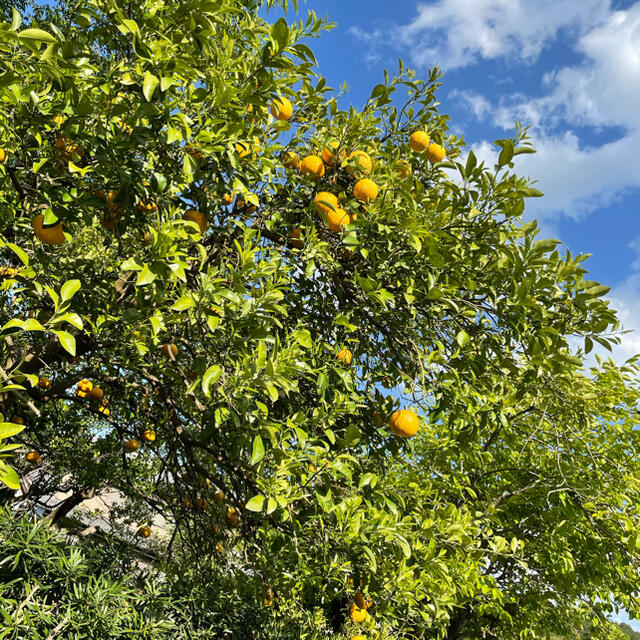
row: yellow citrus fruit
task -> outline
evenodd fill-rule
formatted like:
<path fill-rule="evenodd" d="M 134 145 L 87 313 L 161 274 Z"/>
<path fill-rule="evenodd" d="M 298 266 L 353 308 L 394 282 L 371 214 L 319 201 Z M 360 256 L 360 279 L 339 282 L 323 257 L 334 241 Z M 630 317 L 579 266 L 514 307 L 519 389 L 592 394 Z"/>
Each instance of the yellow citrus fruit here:
<path fill-rule="evenodd" d="M 229 507 L 226 515 L 226 519 L 229 526 L 235 528 L 239 527 L 239 513 L 235 508 Z"/>
<path fill-rule="evenodd" d="M 416 434 L 419 428 L 419 421 L 417 415 L 411 410 L 402 409 L 392 413 L 389 420 L 389 425 L 392 431 L 397 435 L 403 437 L 410 437 Z"/>
<path fill-rule="evenodd" d="M 428 148 L 430 140 L 427 131 L 418 130 L 411 134 L 409 141 L 410 147 L 415 151 L 420 152 L 424 152 Z"/>
<path fill-rule="evenodd" d="M 292 117 L 293 108 L 291 102 L 285 97 L 280 97 L 275 100 L 272 104 L 270 108 L 271 113 L 273 117 L 279 120 L 288 120 Z"/>
<path fill-rule="evenodd" d="M 232 195 L 228 193 L 225 193 L 222 197 L 222 201 L 224 205 L 229 205 L 233 203 L 233 199 L 234 199 Z"/>
<path fill-rule="evenodd" d="M 89 380 L 85 379 L 81 379 L 77 384 L 77 388 L 81 391 L 86 392 L 90 392 L 93 388 L 93 383 Z"/>
<path fill-rule="evenodd" d="M 348 366 L 352 363 L 353 355 L 349 349 L 343 348 L 337 354 L 337 359 L 343 364 Z"/>
<path fill-rule="evenodd" d="M 206 158 L 205 154 L 199 149 L 190 144 L 185 144 L 185 151 L 198 162 L 200 162 Z"/>
<path fill-rule="evenodd" d="M 217 504 L 221 504 L 223 501 L 225 497 L 224 493 L 222 491 L 218 491 L 214 493 L 213 498 L 214 502 Z"/>
<path fill-rule="evenodd" d="M 0 149 L 0 163 L 4 163 L 7 157 L 7 152 L 5 149 L 1 148 Z"/>
<path fill-rule="evenodd" d="M 51 386 L 51 381 L 46 377 L 41 377 L 38 382 L 38 386 L 43 389 L 49 389 Z"/>
<path fill-rule="evenodd" d="M 347 161 L 353 161 L 347 165 L 346 169 L 348 173 L 360 173 L 364 175 L 368 175 L 371 172 L 373 165 L 371 157 L 365 152 L 361 150 L 356 150 L 347 156 Z"/>
<path fill-rule="evenodd" d="M 317 180 L 323 176 L 325 172 L 325 167 L 321 158 L 315 155 L 306 156 L 301 162 L 299 170 L 302 175 L 311 177 L 312 179 Z"/>
<path fill-rule="evenodd" d="M 47 244 L 51 244 L 55 245 L 63 243 L 65 239 L 61 224 L 59 222 L 52 225 L 44 226 L 44 214 L 38 214 L 32 221 L 32 227 L 37 238 Z"/>
<path fill-rule="evenodd" d="M 366 640 L 365 636 L 361 635 L 355 635 L 350 637 L 350 640 Z"/>
<path fill-rule="evenodd" d="M 247 203 L 243 200 L 239 199 L 236 204 L 238 211 L 250 214 L 255 212 L 258 208 L 255 204 Z"/>
<path fill-rule="evenodd" d="M 289 233 L 288 238 L 290 243 L 294 248 L 301 249 L 304 247 L 304 243 L 301 239 L 301 228 L 295 228 Z"/>
<path fill-rule="evenodd" d="M 164 355 L 169 358 L 174 360 L 177 355 L 178 351 L 177 346 L 173 343 L 162 344 L 161 350 Z"/>
<path fill-rule="evenodd" d="M 134 452 L 139 448 L 139 444 L 138 440 L 134 439 L 128 439 L 124 444 L 125 449 L 129 452 Z"/>
<path fill-rule="evenodd" d="M 208 226 L 208 222 L 206 217 L 200 212 L 196 210 L 188 210 L 184 215 L 184 219 L 190 221 L 194 222 L 198 225 L 201 234 L 204 234 Z"/>
<path fill-rule="evenodd" d="M 367 178 L 364 178 L 355 183 L 353 195 L 362 202 L 367 203 L 371 203 L 377 198 L 379 191 L 378 187 L 375 182 Z"/>
<path fill-rule="evenodd" d="M 326 216 L 327 218 L 327 223 L 329 227 L 332 231 L 337 232 L 341 231 L 343 226 L 350 224 L 354 218 L 348 213 L 343 209 L 339 208 L 334 211 L 329 211 Z"/>
<path fill-rule="evenodd" d="M 54 123 L 59 126 L 61 125 L 65 122 L 66 118 L 64 115 L 58 114 L 53 117 L 53 119 Z"/>
<path fill-rule="evenodd" d="M 143 213 L 152 213 L 157 211 L 158 207 L 156 203 L 152 201 L 146 202 L 142 201 L 138 203 L 137 208 Z"/>
<path fill-rule="evenodd" d="M 138 530 L 138 535 L 145 538 L 150 536 L 151 535 L 151 531 L 150 527 L 146 526 L 141 526 Z"/>
<path fill-rule="evenodd" d="M 300 167 L 300 159 L 297 153 L 290 151 L 285 151 L 281 154 L 280 158 L 283 164 L 287 169 L 294 170 L 298 170 Z"/>
<path fill-rule="evenodd" d="M 440 145 L 436 143 L 432 143 L 428 145 L 426 152 L 427 157 L 430 162 L 433 163 L 441 162 L 444 158 L 446 154 L 446 150 Z"/>
<path fill-rule="evenodd" d="M 150 443 L 155 441 L 156 439 L 156 431 L 151 429 L 148 429 L 144 431 L 142 435 L 142 439 Z"/>
<path fill-rule="evenodd" d="M 337 162 L 341 162 L 344 158 L 345 154 L 344 150 L 339 150 L 339 141 L 332 140 L 324 147 L 321 156 L 323 161 L 326 165 L 331 166 L 335 165 Z M 337 157 L 335 156 L 337 151 Z"/>
<path fill-rule="evenodd" d="M 96 400 L 101 400 L 103 396 L 103 390 L 99 387 L 93 387 L 88 393 L 90 397 Z"/>
<path fill-rule="evenodd" d="M 333 193 L 321 191 L 314 196 L 314 203 L 318 212 L 321 213 L 327 214 L 331 211 L 339 210 L 339 205 L 337 197 Z"/>
<path fill-rule="evenodd" d="M 359 608 L 366 609 L 368 608 L 366 601 L 362 592 L 360 588 L 358 588 L 355 593 L 354 599 L 355 603 Z"/>
<path fill-rule="evenodd" d="M 223 552 L 223 546 L 221 542 L 217 542 L 215 546 L 217 552 L 220 554 Z"/>
<path fill-rule="evenodd" d="M 367 618 L 368 614 L 366 609 L 358 607 L 356 603 L 352 603 L 350 607 L 349 614 L 352 620 L 357 623 L 361 623 Z"/>
<path fill-rule="evenodd" d="M 395 168 L 396 173 L 401 179 L 405 179 L 412 173 L 412 169 L 411 164 L 407 161 L 402 159 L 397 161 Z"/>
<path fill-rule="evenodd" d="M 34 451 L 31 451 L 27 453 L 26 458 L 29 463 L 34 464 L 38 464 L 41 460 L 41 456 L 38 452 Z"/>

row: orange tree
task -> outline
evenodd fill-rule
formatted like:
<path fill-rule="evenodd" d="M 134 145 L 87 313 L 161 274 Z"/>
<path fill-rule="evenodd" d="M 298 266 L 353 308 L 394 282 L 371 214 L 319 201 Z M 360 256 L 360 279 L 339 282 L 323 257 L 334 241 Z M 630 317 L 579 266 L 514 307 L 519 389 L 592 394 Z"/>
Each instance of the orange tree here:
<path fill-rule="evenodd" d="M 0 193 L 2 281 L 2 436 L 24 447 L 11 463 L 26 480 L 13 508 L 27 510 L 55 491 L 68 492 L 47 520 L 61 526 L 86 499 L 107 494 L 112 531 L 123 541 L 144 540 L 174 588 L 206 602 L 213 575 L 220 582 L 203 626 L 225 608 L 226 595 L 242 593 L 232 610 L 261 613 L 225 623 L 247 637 L 261 637 L 270 619 L 288 637 L 322 637 L 336 632 L 384 638 L 534 638 L 548 632 L 608 634 L 607 614 L 619 606 L 638 613 L 638 452 L 636 363 L 601 362 L 587 375 L 582 360 L 596 342 L 608 348 L 618 323 L 604 296 L 608 289 L 584 278 L 583 258 L 559 253 L 555 240 L 538 240 L 536 223 L 521 223 L 525 198 L 543 195 L 512 171 L 518 155 L 533 152 L 524 129 L 499 142 L 495 166 L 480 165 L 471 151 L 460 161 L 463 141 L 450 133 L 436 103 L 437 69 L 423 82 L 405 68 L 375 87 L 363 110 L 345 109 L 315 69 L 315 57 L 305 41 L 327 27 L 314 16 L 267 24 L 251 1 L 79 0 L 54 24 L 0 23 Z M 3 462 L 2 477 L 15 489 L 18 479 Z"/>

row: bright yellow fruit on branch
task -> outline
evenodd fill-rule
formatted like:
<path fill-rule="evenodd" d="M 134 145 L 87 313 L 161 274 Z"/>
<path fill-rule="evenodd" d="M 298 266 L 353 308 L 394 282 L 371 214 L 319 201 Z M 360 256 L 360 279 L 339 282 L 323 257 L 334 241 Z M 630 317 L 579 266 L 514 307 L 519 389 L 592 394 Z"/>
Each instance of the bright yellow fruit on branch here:
<path fill-rule="evenodd" d="M 146 202 L 142 201 L 138 203 L 137 208 L 143 213 L 152 213 L 157 211 L 158 207 L 156 203 L 152 201 Z"/>
<path fill-rule="evenodd" d="M 299 170 L 302 175 L 311 177 L 312 179 L 317 180 L 323 176 L 325 172 L 325 167 L 321 158 L 315 155 L 306 156 L 301 162 Z"/>
<path fill-rule="evenodd" d="M 28 462 L 34 465 L 39 464 L 41 460 L 41 455 L 36 451 L 31 451 L 27 453 L 26 458 Z"/>
<path fill-rule="evenodd" d="M 177 346 L 173 343 L 162 344 L 161 350 L 164 355 L 169 358 L 174 360 L 177 355 L 178 351 Z"/>
<path fill-rule="evenodd" d="M 57 245 L 63 243 L 65 240 L 61 223 L 56 223 L 52 225 L 44 226 L 44 214 L 39 214 L 32 220 L 32 227 L 37 238 L 47 244 Z"/>
<path fill-rule="evenodd" d="M 367 203 L 371 203 L 377 198 L 379 191 L 378 187 L 375 182 L 367 178 L 364 178 L 355 183 L 353 195 L 362 202 Z"/>
<path fill-rule="evenodd" d="M 139 443 L 138 440 L 134 439 L 128 439 L 124 444 L 124 448 L 129 452 L 133 452 L 137 451 L 139 447 Z"/>
<path fill-rule="evenodd" d="M 349 349 L 343 348 L 337 354 L 337 358 L 343 365 L 349 366 L 353 359 L 353 354 Z"/>
<path fill-rule="evenodd" d="M 290 151 L 284 151 L 280 157 L 283 164 L 287 169 L 294 170 L 299 170 L 300 166 L 300 159 L 297 153 Z"/>
<path fill-rule="evenodd" d="M 412 173 L 412 169 L 411 164 L 407 161 L 402 159 L 397 161 L 395 168 L 397 175 L 402 179 L 406 179 Z"/>
<path fill-rule="evenodd" d="M 371 157 L 365 152 L 361 150 L 357 150 L 348 155 L 347 160 L 351 163 L 347 165 L 346 169 L 348 173 L 360 173 L 367 176 L 371 171 L 373 167 L 373 163 Z"/>
<path fill-rule="evenodd" d="M 349 614 L 351 618 L 354 622 L 359 623 L 363 622 L 368 616 L 367 610 L 363 608 L 357 606 L 355 602 L 350 605 Z"/>
<path fill-rule="evenodd" d="M 339 207 L 338 198 L 333 194 L 329 192 L 318 192 L 314 198 L 314 203 L 318 212 L 321 213 L 327 214 L 331 211 L 336 211 Z"/>
<path fill-rule="evenodd" d="M 41 377 L 38 382 L 38 386 L 43 389 L 49 389 L 51 386 L 51 381 L 46 377 Z"/>
<path fill-rule="evenodd" d="M 351 636 L 350 640 L 366 640 L 365 636 L 361 635 L 353 635 L 355 636 Z"/>
<path fill-rule="evenodd" d="M 82 398 L 86 397 L 92 391 L 93 387 L 93 383 L 86 379 L 82 379 L 77 384 L 77 388 L 76 395 Z"/>
<path fill-rule="evenodd" d="M 221 504 L 224 500 L 225 496 L 223 492 L 222 491 L 218 491 L 214 493 L 213 499 L 216 504 Z"/>
<path fill-rule="evenodd" d="M 142 435 L 142 439 L 149 443 L 155 442 L 156 438 L 156 431 L 151 429 L 149 429 L 144 431 Z"/>
<path fill-rule="evenodd" d="M 0 149 L 0 163 L 4 163 L 6 160 L 7 156 L 7 152 L 5 149 L 1 148 Z"/>
<path fill-rule="evenodd" d="M 291 102 L 285 97 L 280 97 L 275 100 L 272 104 L 270 108 L 271 114 L 278 120 L 288 120 L 292 117 L 293 108 Z"/>
<path fill-rule="evenodd" d="M 433 163 L 441 162 L 444 158 L 446 154 L 444 147 L 436 143 L 430 143 L 426 151 L 426 155 L 429 161 Z"/>
<path fill-rule="evenodd" d="M 236 204 L 236 207 L 239 212 L 250 214 L 255 212 L 259 208 L 255 204 L 249 203 L 241 199 L 239 199 Z"/>
<path fill-rule="evenodd" d="M 329 211 L 326 215 L 328 225 L 332 232 L 340 232 L 343 226 L 350 224 L 355 217 L 353 217 L 343 209 L 339 208 L 338 209 Z"/>
<path fill-rule="evenodd" d="M 229 205 L 233 203 L 233 196 L 229 193 L 225 193 L 222 197 L 222 201 L 224 205 Z"/>
<path fill-rule="evenodd" d="M 409 143 L 411 148 L 412 149 L 417 152 L 423 152 L 427 150 L 430 141 L 428 133 L 425 131 L 416 131 L 410 135 Z"/>
<path fill-rule="evenodd" d="M 103 397 L 103 390 L 99 387 L 96 386 L 89 390 L 88 393 L 90 397 L 96 400 L 101 400 Z"/>
<path fill-rule="evenodd" d="M 239 525 L 239 513 L 235 508 L 229 507 L 227 511 L 226 518 L 227 522 L 230 527 L 237 528 Z"/>
<path fill-rule="evenodd" d="M 355 603 L 358 607 L 364 609 L 368 609 L 367 604 L 363 594 L 360 588 L 358 588 L 355 593 L 354 599 Z"/>
<path fill-rule="evenodd" d="M 390 429 L 397 435 L 403 437 L 410 437 L 416 434 L 419 428 L 419 421 L 417 415 L 411 410 L 401 409 L 403 410 L 397 410 L 390 415 L 389 423 Z"/>
<path fill-rule="evenodd" d="M 183 215 L 184 219 L 190 221 L 194 222 L 198 225 L 201 234 L 204 234 L 208 226 L 208 222 L 206 217 L 200 212 L 196 210 L 189 210 Z"/>
<path fill-rule="evenodd" d="M 325 164 L 329 166 L 333 166 L 344 159 L 345 154 L 344 150 L 339 150 L 339 142 L 334 140 L 328 143 L 323 149 L 322 154 L 322 159 Z"/>
<path fill-rule="evenodd" d="M 151 534 L 151 528 L 148 526 L 144 525 L 139 528 L 137 532 L 140 537 L 149 537 Z"/>

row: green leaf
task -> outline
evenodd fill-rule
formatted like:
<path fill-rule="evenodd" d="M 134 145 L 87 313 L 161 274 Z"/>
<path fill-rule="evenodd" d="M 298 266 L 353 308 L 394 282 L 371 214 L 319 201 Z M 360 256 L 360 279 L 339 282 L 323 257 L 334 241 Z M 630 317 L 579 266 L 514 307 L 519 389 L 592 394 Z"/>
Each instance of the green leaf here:
<path fill-rule="evenodd" d="M 29 40 L 33 40 L 42 42 L 53 43 L 57 42 L 56 38 L 50 34 L 43 30 L 35 28 L 30 28 L 22 31 L 17 34 L 19 39 Z"/>
<path fill-rule="evenodd" d="M 256 512 L 260 512 L 262 509 L 266 498 L 262 495 L 256 495 L 249 500 L 246 504 L 246 509 L 250 511 Z"/>
<path fill-rule="evenodd" d="M 70 300 L 74 295 L 81 287 L 81 282 L 77 278 L 72 280 L 66 281 L 62 287 L 60 292 L 62 300 L 65 301 Z"/>
<path fill-rule="evenodd" d="M 265 450 L 264 445 L 262 439 L 260 435 L 256 435 L 253 440 L 252 453 L 251 457 L 250 464 L 253 465 L 257 464 L 263 458 L 265 454 Z"/>
<path fill-rule="evenodd" d="M 465 346 L 468 342 L 470 338 L 468 334 L 465 330 L 461 330 L 456 336 L 455 339 L 461 348 Z"/>
<path fill-rule="evenodd" d="M 143 94 L 145 98 L 148 102 L 151 102 L 155 90 L 159 83 L 159 79 L 154 75 L 146 70 L 143 82 Z"/>
<path fill-rule="evenodd" d="M 145 264 L 140 272 L 136 282 L 136 286 L 143 286 L 151 283 L 157 278 L 156 274 L 152 272 L 149 268 L 149 266 Z"/>
<path fill-rule="evenodd" d="M 289 29 L 286 20 L 283 18 L 279 18 L 277 22 L 273 25 L 271 35 L 274 40 L 278 45 L 280 49 L 284 49 L 288 45 L 289 41 Z"/>
<path fill-rule="evenodd" d="M 4 483 L 5 485 L 11 489 L 16 490 L 20 489 L 19 477 L 14 469 L 13 469 L 3 461 L 0 461 L 0 482 Z"/>
<path fill-rule="evenodd" d="M 76 352 L 76 341 L 74 336 L 68 332 L 60 330 L 54 332 L 58 337 L 60 343 L 65 350 L 73 356 L 75 356 Z"/>
<path fill-rule="evenodd" d="M 171 308 L 172 310 L 181 311 L 187 310 L 195 306 L 195 303 L 193 299 L 187 295 L 183 296 L 174 303 Z"/>
<path fill-rule="evenodd" d="M 202 389 L 204 393 L 207 397 L 210 397 L 210 387 L 218 381 L 222 374 L 222 368 L 218 365 L 211 365 L 205 372 L 202 379 Z"/>
<path fill-rule="evenodd" d="M 22 19 L 20 14 L 16 9 L 15 7 L 12 7 L 12 20 L 11 29 L 12 31 L 16 31 L 20 26 L 22 22 Z"/>
<path fill-rule="evenodd" d="M 25 428 L 25 426 L 9 422 L 2 422 L 0 425 L 0 440 L 10 437 L 19 433 Z"/>
<path fill-rule="evenodd" d="M 312 348 L 312 340 L 311 335 L 309 331 L 305 329 L 299 329 L 293 332 L 292 337 L 303 347 L 308 348 Z"/>

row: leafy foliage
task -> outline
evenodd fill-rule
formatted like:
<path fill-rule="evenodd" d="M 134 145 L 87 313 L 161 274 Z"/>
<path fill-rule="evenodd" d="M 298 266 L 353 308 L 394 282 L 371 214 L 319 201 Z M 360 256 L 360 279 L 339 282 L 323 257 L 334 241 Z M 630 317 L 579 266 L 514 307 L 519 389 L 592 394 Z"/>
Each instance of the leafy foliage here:
<path fill-rule="evenodd" d="M 123 499 L 108 504 L 112 529 L 129 544 L 140 526 L 149 526 L 151 547 L 181 594 L 208 592 L 212 574 L 247 618 L 237 627 L 267 629 L 270 623 L 309 637 L 366 630 L 371 637 L 534 638 L 553 632 L 576 638 L 588 622 L 592 637 L 606 637 L 612 627 L 605 618 L 617 606 L 638 613 L 638 365 L 602 362 L 587 376 L 582 362 L 595 343 L 609 348 L 618 330 L 617 316 L 604 298 L 609 289 L 585 278 L 584 257 L 559 252 L 557 240 L 538 240 L 537 224 L 521 222 L 526 198 L 542 195 L 514 170 L 518 155 L 534 152 L 519 125 L 512 139 L 499 140 L 495 166 L 484 166 L 449 129 L 436 101 L 438 69 L 425 82 L 403 67 L 377 85 L 362 110 L 339 108 L 340 100 L 317 73 L 308 40 L 329 27 L 315 16 L 269 24 L 259 16 L 260 2 L 79 0 L 52 24 L 0 23 L 0 141 L 8 156 L 0 169 L 0 223 L 3 270 L 0 339 L 7 387 L 1 411 L 27 421 L 17 440 L 43 456 L 17 506 L 27 510 L 56 490 L 70 493 L 50 519 L 55 523 L 88 498 L 117 490 Z M 396 409 L 410 407 L 420 416 L 420 431 L 413 439 L 395 437 L 385 423 Z M 362 151 L 373 159 L 370 177 L 379 189 L 366 205 L 350 194 L 363 174 Z M 447 154 L 412 152 L 409 135 L 424 130 Z M 290 154 L 320 156 L 329 151 L 316 176 L 298 172 Z M 288 96 L 294 108 L 292 119 L 274 120 L 268 109 L 278 96 Z M 317 212 L 318 192 L 334 193 L 341 209 Z M 369 614 L 361 624 L 349 619 L 348 610 L 361 597 Z"/>

